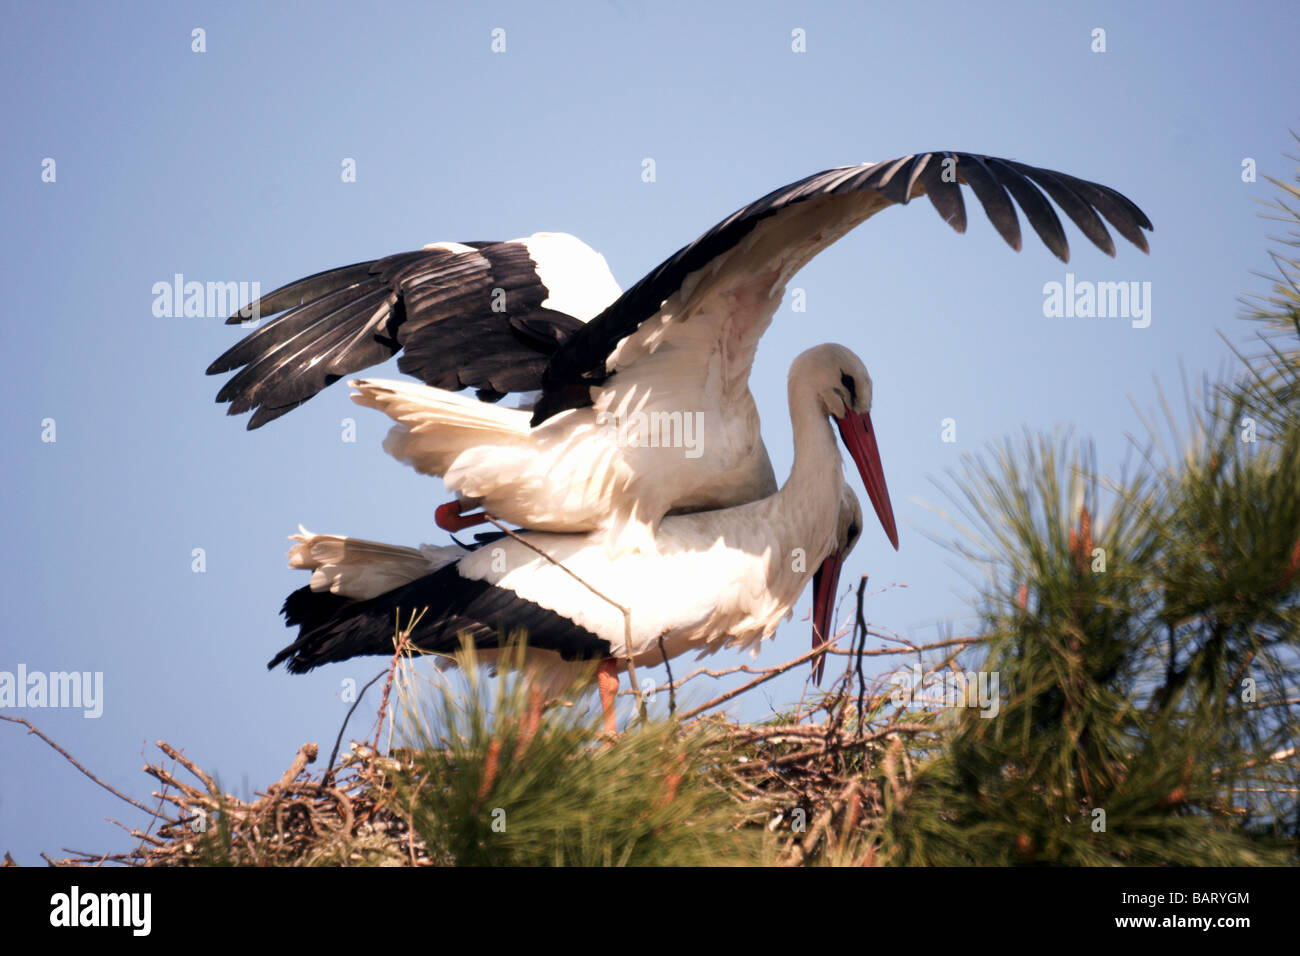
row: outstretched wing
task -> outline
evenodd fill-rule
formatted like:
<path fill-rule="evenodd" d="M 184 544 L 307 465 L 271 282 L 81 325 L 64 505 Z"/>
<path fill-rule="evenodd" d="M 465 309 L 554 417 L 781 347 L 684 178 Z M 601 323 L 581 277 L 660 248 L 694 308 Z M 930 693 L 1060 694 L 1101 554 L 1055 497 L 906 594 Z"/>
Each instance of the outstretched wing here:
<path fill-rule="evenodd" d="M 219 390 L 217 401 L 230 403 L 229 415 L 254 410 L 247 428 L 254 429 L 292 410 L 335 381 L 399 354 L 398 368 L 428 384 L 451 390 L 474 387 L 483 399 L 498 400 L 504 393 L 540 389 L 542 373 L 558 345 L 620 293 L 603 257 L 573 236 L 541 232 L 529 238 L 504 242 L 438 243 L 419 250 L 333 269 L 293 282 L 264 296 L 228 320 L 228 324 L 244 323 L 246 314 L 275 317 L 228 350 L 207 369 L 208 375 L 240 370 Z"/>
<path fill-rule="evenodd" d="M 641 279 L 594 319 L 563 340 L 543 374 L 543 393 L 534 408 L 534 426 L 563 410 L 593 404 L 592 390 L 618 373 L 656 377 L 669 373 L 677 383 L 719 372 L 725 389 L 746 383 L 757 343 L 780 302 L 787 280 L 814 256 L 880 210 L 926 195 L 943 220 L 962 233 L 967 221 L 960 185 L 969 186 L 999 233 L 1014 250 L 1022 247 L 1017 203 L 1050 252 L 1068 262 L 1069 244 L 1049 197 L 1100 250 L 1113 257 L 1116 250 L 1102 218 L 1138 248 L 1148 251 L 1143 231 L 1153 229 L 1146 215 L 1126 197 L 1109 187 L 1010 160 L 959 152 L 932 152 L 879 163 L 826 170 L 776 190 L 727 217 Z M 682 346 L 668 363 L 648 358 L 676 339 Z M 708 343 L 721 358 L 721 369 L 707 367 Z M 710 324 L 707 330 L 691 326 L 697 317 Z M 643 366 L 666 366 L 643 372 Z"/>

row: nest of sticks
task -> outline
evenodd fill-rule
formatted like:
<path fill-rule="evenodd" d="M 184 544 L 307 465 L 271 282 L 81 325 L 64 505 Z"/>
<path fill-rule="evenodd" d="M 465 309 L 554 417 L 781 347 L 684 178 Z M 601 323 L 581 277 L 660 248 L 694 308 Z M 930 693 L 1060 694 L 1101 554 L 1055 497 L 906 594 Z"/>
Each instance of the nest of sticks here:
<path fill-rule="evenodd" d="M 680 735 L 706 734 L 714 781 L 725 789 L 735 805 L 735 827 L 766 831 L 769 861 L 789 866 L 819 862 L 881 864 L 878 824 L 889 808 L 904 805 L 917 759 L 940 744 L 942 709 L 894 704 L 881 681 L 865 678 L 865 658 L 899 654 L 921 662 L 926 675 L 954 667 L 957 656 L 978 638 L 955 638 L 922 645 L 868 627 L 862 616 L 863 586 L 858 587 L 856 621 L 819 649 L 772 667 L 700 668 L 655 690 L 667 693 L 674 712 L 676 692 L 692 681 L 744 673 L 753 679 L 682 715 L 673 714 Z M 60 860 L 41 854 L 50 866 L 200 866 L 213 864 L 430 866 L 450 863 L 425 845 L 404 802 L 410 792 L 401 785 L 421 774 L 420 754 L 404 747 L 381 752 L 379 741 L 395 673 L 406 652 L 402 637 L 389 668 L 372 680 L 387 676 L 373 743 L 353 742 L 339 759 L 346 719 L 324 769 L 311 770 L 320 755 L 317 743 L 303 744 L 280 779 L 248 802 L 222 791 L 216 779 L 168 742 L 156 743 L 166 759 L 143 768 L 159 785 L 152 807 L 107 785 L 25 719 L 2 718 L 25 725 L 95 782 L 148 816 L 144 828 L 121 825 L 135 843 L 129 850 L 99 854 L 76 852 Z M 846 660 L 845 670 L 826 692 L 765 724 L 738 724 L 708 713 L 794 668 L 809 666 L 821 655 Z M 221 834 L 222 858 L 212 856 L 213 832 Z M 887 641 L 885 648 L 866 649 L 867 635 Z M 852 647 L 837 646 L 850 636 Z"/>

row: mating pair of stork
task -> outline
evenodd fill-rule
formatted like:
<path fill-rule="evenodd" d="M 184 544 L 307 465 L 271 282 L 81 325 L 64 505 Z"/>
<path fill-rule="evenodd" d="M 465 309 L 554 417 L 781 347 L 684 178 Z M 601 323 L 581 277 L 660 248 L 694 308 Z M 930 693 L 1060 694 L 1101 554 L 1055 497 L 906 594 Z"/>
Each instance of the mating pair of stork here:
<path fill-rule="evenodd" d="M 289 565 L 313 571 L 309 585 L 289 595 L 282 612 L 299 637 L 270 661 L 297 673 L 362 654 L 391 654 L 397 618 L 422 612 L 408 639 L 421 650 L 451 654 L 465 633 L 491 659 L 509 634 L 525 632 L 541 695 L 562 688 L 582 662 L 596 658 L 606 725 L 611 731 L 619 669 L 697 650 L 752 646 L 775 631 L 814 576 L 814 646 L 825 640 L 840 563 L 862 530 L 859 502 L 845 482 L 830 419 L 836 422 L 891 544 L 898 548 L 897 530 L 870 416 L 873 383 L 859 358 L 842 345 L 818 345 L 795 358 L 787 389 L 796 447 L 792 473 L 778 489 L 747 382 L 759 339 L 774 317 L 789 278 L 819 252 L 879 211 L 923 195 L 958 233 L 967 225 L 960 185 L 969 185 L 1000 235 L 1017 251 L 1022 243 L 1013 198 L 1050 251 L 1065 262 L 1069 244 L 1047 195 L 1109 256 L 1116 252 L 1103 218 L 1144 252 L 1151 223 L 1131 201 L 1108 187 L 1011 161 L 954 151 L 826 170 L 776 190 L 727 217 L 621 294 L 601 255 L 570 235 L 546 233 L 508 242 L 444 243 L 323 272 L 277 289 L 253 305 L 259 315 L 277 315 L 213 362 L 208 374 L 238 371 L 217 395 L 235 414 L 253 410 L 251 429 L 286 413 L 338 379 L 398 355 L 398 368 L 424 382 L 353 381 L 354 400 L 396 420 L 383 447 L 421 472 L 441 477 L 458 498 L 435 512 L 439 526 L 455 532 L 492 517 L 521 531 L 480 536 L 478 545 L 405 548 L 333 535 L 295 535 Z M 650 421 L 691 415 L 700 427 L 695 455 L 610 424 Z M 508 393 L 533 393 L 530 407 L 504 408 L 494 404 Z"/>

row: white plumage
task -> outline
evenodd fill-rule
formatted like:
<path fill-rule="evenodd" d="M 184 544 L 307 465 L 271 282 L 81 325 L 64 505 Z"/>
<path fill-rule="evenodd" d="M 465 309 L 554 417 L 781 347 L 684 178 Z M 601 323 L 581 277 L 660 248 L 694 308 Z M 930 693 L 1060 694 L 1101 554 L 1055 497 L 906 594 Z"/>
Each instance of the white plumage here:
<path fill-rule="evenodd" d="M 659 526 L 653 552 L 608 557 L 601 532 L 559 534 L 531 531 L 495 540 L 469 552 L 449 547 L 413 549 L 302 532 L 290 554 L 290 566 L 312 570 L 311 590 L 369 602 L 454 562 L 455 580 L 489 584 L 495 593 L 509 593 L 512 607 L 544 608 L 573 629 L 604 641 L 612 667 L 652 664 L 692 650 L 706 655 L 725 647 L 754 649 L 789 613 L 825 557 L 852 547 L 862 520 L 856 499 L 844 481 L 838 443 L 828 420 L 869 415 L 871 383 L 857 358 L 840 346 L 820 346 L 801 355 L 792 366 L 788 392 L 795 442 L 794 466 L 783 487 L 763 499 L 731 508 L 665 518 Z M 279 657 L 298 669 L 390 647 L 394 621 L 362 604 L 374 626 L 350 637 L 323 659 L 309 631 Z M 457 601 L 442 577 L 443 593 L 406 592 L 388 604 L 430 605 L 429 628 L 422 622 L 411 638 L 417 646 L 444 651 L 455 646 L 441 623 L 442 606 Z M 551 685 L 570 679 L 577 666 L 534 644 L 534 660 L 551 674 Z M 878 511 L 893 518 L 884 484 L 872 494 Z M 322 633 L 336 634 L 350 611 L 343 607 Z M 870 453 L 876 473 L 880 469 L 873 443 Z M 510 626 L 508 607 L 501 622 Z M 610 600 L 628 610 L 628 619 Z"/>

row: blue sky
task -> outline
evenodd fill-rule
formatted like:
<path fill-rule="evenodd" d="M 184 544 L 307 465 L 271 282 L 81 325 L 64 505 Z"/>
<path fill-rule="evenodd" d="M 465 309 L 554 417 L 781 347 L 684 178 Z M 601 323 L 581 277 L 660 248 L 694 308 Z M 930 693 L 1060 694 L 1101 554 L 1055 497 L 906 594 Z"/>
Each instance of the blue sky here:
<path fill-rule="evenodd" d="M 242 796 L 275 780 L 305 740 L 330 745 L 342 718 L 341 681 L 368 679 L 383 663 L 369 658 L 295 678 L 263 667 L 288 636 L 277 614 L 283 596 L 305 580 L 285 567 L 286 536 L 298 526 L 407 544 L 445 540 L 431 516 L 444 491 L 380 451 L 388 419 L 350 404 L 342 385 L 253 434 L 212 402 L 221 381 L 202 372 L 240 334 L 215 318 L 155 318 L 152 286 L 181 272 L 189 280 L 261 282 L 263 290 L 326 268 L 446 240 L 506 239 L 544 230 L 573 232 L 602 252 L 623 287 L 740 205 L 817 169 L 945 147 L 1009 157 L 1109 184 L 1135 200 L 1155 223 L 1150 257 L 1121 241 L 1110 261 L 1067 224 L 1073 258 L 1063 267 L 1030 233 L 1016 255 L 973 208 L 965 237 L 945 228 L 927 202 L 884 212 L 810 264 L 791 284 L 806 290 L 807 312 L 780 311 L 760 350 L 752 381 L 778 476 L 791 466 L 784 376 L 794 354 L 826 340 L 861 354 L 875 381 L 875 425 L 903 541 L 896 555 L 872 519 L 844 574 L 886 589 L 868 605 L 872 622 L 918 639 L 969 626 L 968 590 L 947 552 L 921 532 L 947 533 L 921 502 L 940 500 L 931 480 L 1001 435 L 1066 426 L 1097 441 L 1102 469 L 1116 469 L 1159 382 L 1176 395 L 1180 371 L 1220 370 L 1230 358 L 1218 332 L 1244 339 L 1236 298 L 1265 288 L 1267 222 L 1256 215 L 1272 186 L 1241 181 L 1243 158 L 1284 179 L 1296 126 L 1295 4 L 1088 4 L 927 5 L 643 3 L 621 0 L 563 15 L 528 4 L 260 4 L 10 5 L 3 37 L 5 228 L 0 243 L 8 277 L 4 383 L 0 670 L 104 672 L 103 716 L 16 707 L 111 784 L 142 797 L 153 782 L 138 771 L 159 738 L 175 744 Z M 102 818 L 136 818 L 19 727 L 0 728 L 0 848 L 31 864 L 41 851 L 121 849 L 127 838 Z M 1151 282 L 1152 321 L 1045 318 L 1042 287 L 1070 272 L 1083 281 Z M 800 696 L 805 669 L 750 695 L 733 713 L 749 720 Z M 807 595 L 759 661 L 774 664 L 808 648 Z M 957 442 L 940 441 L 940 421 L 956 418 Z M 345 417 L 356 418 L 356 443 L 339 440 Z M 357 182 L 340 181 L 344 159 L 356 160 Z M 1096 27 L 1106 30 L 1106 53 L 1090 51 Z M 206 52 L 192 52 L 192 29 L 205 30 Z M 505 53 L 491 52 L 493 29 L 505 30 Z M 806 53 L 791 50 L 794 29 L 806 31 Z M 642 182 L 643 159 L 655 159 L 656 181 Z M 44 159 L 55 160 L 55 182 L 41 181 Z M 193 549 L 204 549 L 206 571 L 192 571 Z M 44 420 L 54 419 L 56 442 L 42 441 Z M 748 662 L 723 653 L 710 666 Z"/>

